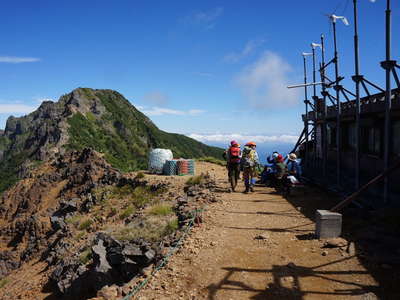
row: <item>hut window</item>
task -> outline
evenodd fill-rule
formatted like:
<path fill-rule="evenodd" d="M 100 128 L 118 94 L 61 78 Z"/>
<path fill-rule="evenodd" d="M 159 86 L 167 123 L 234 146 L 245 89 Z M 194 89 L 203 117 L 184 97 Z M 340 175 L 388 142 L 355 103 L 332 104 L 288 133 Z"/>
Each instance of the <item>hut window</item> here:
<path fill-rule="evenodd" d="M 368 138 L 367 149 L 368 153 L 378 155 L 382 154 L 381 153 L 381 133 L 380 129 L 375 127 L 370 127 L 372 128 L 368 128 Z"/>

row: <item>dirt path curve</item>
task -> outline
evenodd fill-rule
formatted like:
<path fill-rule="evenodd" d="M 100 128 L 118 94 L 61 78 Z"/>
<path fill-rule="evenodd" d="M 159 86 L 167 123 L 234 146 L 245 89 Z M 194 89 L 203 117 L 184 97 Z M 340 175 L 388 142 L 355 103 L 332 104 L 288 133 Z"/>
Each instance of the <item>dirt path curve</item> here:
<path fill-rule="evenodd" d="M 314 223 L 302 213 L 308 208 L 297 207 L 291 203 L 302 203 L 306 199 L 304 195 L 298 195 L 296 201 L 289 201 L 273 193 L 272 189 L 264 187 L 256 187 L 256 192 L 251 194 L 233 193 L 220 194 L 220 202 L 209 206 L 204 215 L 204 222 L 200 227 L 195 227 L 180 251 L 174 255 L 166 268 L 157 273 L 148 286 L 137 295 L 136 299 L 310 299 L 376 299 L 371 292 L 377 288 L 377 284 L 360 263 L 355 256 L 337 248 L 325 250 L 321 248 L 323 242 L 310 238 L 314 230 Z M 215 170 L 215 177 L 221 186 L 227 186 L 224 169 Z"/>

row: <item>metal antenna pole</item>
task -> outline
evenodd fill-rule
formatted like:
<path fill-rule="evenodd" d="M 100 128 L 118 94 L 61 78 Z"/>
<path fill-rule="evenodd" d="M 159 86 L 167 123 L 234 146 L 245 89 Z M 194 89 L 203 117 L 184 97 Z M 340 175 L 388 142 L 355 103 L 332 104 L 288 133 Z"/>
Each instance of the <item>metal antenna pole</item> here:
<path fill-rule="evenodd" d="M 353 0 L 354 12 L 354 44 L 355 66 L 355 77 L 354 75 L 356 98 L 356 107 L 355 118 L 356 132 L 355 141 L 356 145 L 355 162 L 355 190 L 358 190 L 360 185 L 360 112 L 361 114 L 360 105 L 360 84 L 361 78 L 359 72 L 359 52 L 358 35 L 357 0 Z"/>
<path fill-rule="evenodd" d="M 340 124 L 341 114 L 340 91 L 339 83 L 338 56 L 337 46 L 336 29 L 336 21 L 333 17 L 332 22 L 333 26 L 334 46 L 334 52 L 335 74 L 335 78 L 336 82 L 335 86 L 337 103 L 337 113 L 336 136 L 337 158 L 337 184 L 339 188 L 340 186 L 341 180 L 341 140 L 340 142 L 341 135 L 341 131 L 340 133 L 341 128 Z"/>
<path fill-rule="evenodd" d="M 317 129 L 317 110 L 316 91 L 316 86 L 314 83 L 313 88 L 313 101 L 314 107 L 313 112 L 314 110 L 313 119 L 313 129 L 314 127 L 313 133 L 314 137 L 313 148 L 313 166 L 316 167 L 317 165 L 316 145 L 317 141 L 317 133 L 316 135 Z M 316 81 L 316 68 L 315 51 L 315 47 L 312 47 L 312 51 L 313 71 L 313 83 L 317 82 Z"/>
<path fill-rule="evenodd" d="M 326 89 L 325 82 L 325 54 L 324 39 L 324 35 L 321 34 L 321 61 L 322 59 L 321 68 L 321 80 L 322 84 L 323 106 L 323 117 L 322 138 L 323 166 L 323 177 L 326 178 L 327 172 L 327 126 L 326 122 L 327 114 L 326 95 L 325 93 Z"/>
<path fill-rule="evenodd" d="M 304 79 L 304 84 L 305 84 L 304 88 L 304 92 L 305 100 L 304 99 L 305 107 L 305 113 L 306 111 L 305 118 L 305 139 L 306 137 L 305 146 L 305 164 L 307 167 L 308 163 L 308 143 L 309 139 L 308 117 L 308 100 L 307 89 L 308 91 L 307 82 L 307 74 L 306 61 L 306 57 L 307 56 L 303 55 Z"/>
<path fill-rule="evenodd" d="M 384 149 L 384 170 L 387 170 L 389 166 L 390 142 L 390 122 L 391 100 L 391 76 L 390 74 L 393 67 L 393 61 L 391 61 L 391 17 L 390 0 L 387 0 L 386 19 L 386 57 L 385 66 L 383 66 L 386 70 L 386 83 L 385 106 L 385 116 Z M 388 199 L 388 177 L 386 176 L 384 180 L 384 202 L 386 203 Z"/>
<path fill-rule="evenodd" d="M 315 52 L 315 47 L 312 47 L 312 52 L 313 68 L 313 81 L 315 84 L 316 80 L 316 69 Z M 314 106 L 316 103 L 315 104 L 316 91 L 316 85 L 313 86 L 313 90 Z"/>

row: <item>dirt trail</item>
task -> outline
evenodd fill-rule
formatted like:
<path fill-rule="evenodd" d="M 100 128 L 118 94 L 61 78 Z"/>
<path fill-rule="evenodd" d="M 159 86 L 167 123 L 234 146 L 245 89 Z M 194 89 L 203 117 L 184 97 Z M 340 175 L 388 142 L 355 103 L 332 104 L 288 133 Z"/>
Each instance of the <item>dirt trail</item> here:
<path fill-rule="evenodd" d="M 373 293 L 377 288 L 378 284 L 359 262 L 357 257 L 338 248 L 328 249 L 321 248 L 322 242 L 311 238 L 314 231 L 314 223 L 304 215 L 310 215 L 306 203 L 326 198 L 313 190 L 306 196 L 302 194 L 293 196 L 294 201 L 289 201 L 274 193 L 272 189 L 264 187 L 256 187 L 256 192 L 251 194 L 233 193 L 220 193 L 220 202 L 209 206 L 203 217 L 204 222 L 201 226 L 195 227 L 181 250 L 173 256 L 166 268 L 162 269 L 138 295 L 136 299 L 298 299 L 377 299 Z M 213 170 L 220 186 L 228 187 L 224 168 L 218 167 Z M 239 190 L 245 189 L 241 183 Z M 263 239 L 257 239 L 258 234 Z"/>

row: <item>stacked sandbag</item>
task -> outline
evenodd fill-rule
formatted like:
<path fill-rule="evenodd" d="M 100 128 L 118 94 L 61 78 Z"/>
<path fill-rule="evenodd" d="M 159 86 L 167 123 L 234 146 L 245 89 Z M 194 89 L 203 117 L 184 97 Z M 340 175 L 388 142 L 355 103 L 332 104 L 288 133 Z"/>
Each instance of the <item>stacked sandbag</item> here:
<path fill-rule="evenodd" d="M 173 159 L 173 155 L 171 150 L 167 149 L 162 149 L 158 148 L 156 149 L 152 149 L 149 154 L 149 158 L 148 169 L 151 173 L 160 174 L 164 173 L 163 172 L 166 161 L 171 160 Z"/>

